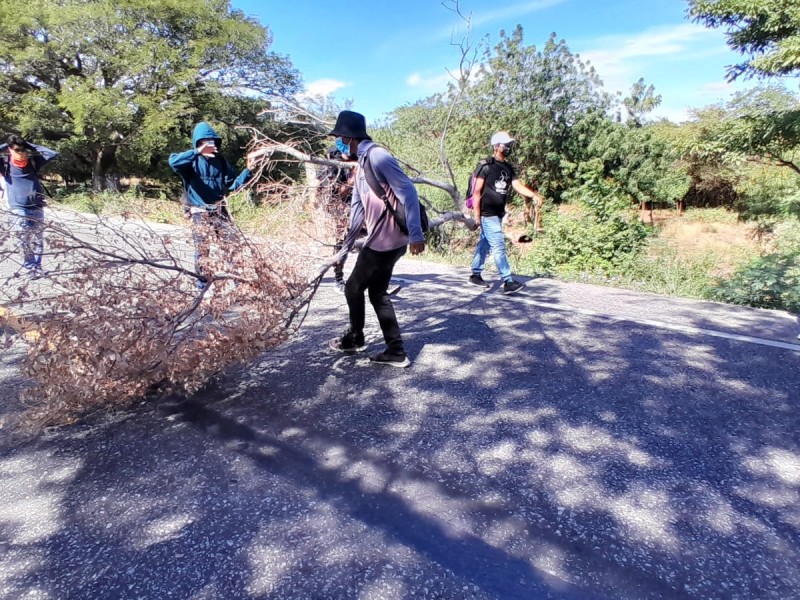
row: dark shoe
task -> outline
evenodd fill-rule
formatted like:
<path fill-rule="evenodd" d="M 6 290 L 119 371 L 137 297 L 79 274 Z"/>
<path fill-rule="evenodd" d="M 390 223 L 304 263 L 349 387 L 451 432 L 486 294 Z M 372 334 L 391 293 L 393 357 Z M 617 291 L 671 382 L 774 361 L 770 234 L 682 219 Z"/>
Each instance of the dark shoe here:
<path fill-rule="evenodd" d="M 363 334 L 357 336 L 348 329 L 342 337 L 333 339 L 329 341 L 329 347 L 334 351 L 346 353 L 351 353 L 362 352 L 366 350 L 365 340 Z"/>
<path fill-rule="evenodd" d="M 391 354 L 387 352 L 383 352 L 381 353 L 370 357 L 370 361 L 375 364 L 386 365 L 399 368 L 405 368 L 410 366 L 411 362 L 405 353 L 401 354 Z"/>
<path fill-rule="evenodd" d="M 472 274 L 469 278 L 469 283 L 486 288 L 490 287 L 488 283 L 484 281 L 480 274 Z"/>
<path fill-rule="evenodd" d="M 503 286 L 503 293 L 507 295 L 513 294 L 519 291 L 525 287 L 525 284 L 519 282 L 512 279 L 505 282 Z"/>

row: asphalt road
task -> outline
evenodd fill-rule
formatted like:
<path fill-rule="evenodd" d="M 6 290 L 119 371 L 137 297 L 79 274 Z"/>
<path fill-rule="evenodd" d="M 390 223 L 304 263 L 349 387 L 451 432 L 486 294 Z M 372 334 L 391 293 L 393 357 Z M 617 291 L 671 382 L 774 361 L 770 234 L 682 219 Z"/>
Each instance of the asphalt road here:
<path fill-rule="evenodd" d="M 800 346 L 797 321 L 789 315 L 539 279 L 511 298 L 465 285 L 468 270 L 404 259 L 396 272 L 406 281 L 395 302 L 413 366 L 406 370 L 369 365 L 363 357 L 333 356 L 325 344 L 346 326 L 346 306 L 329 281 L 320 291 L 298 336 L 252 365 L 236 369 L 191 399 L 171 398 L 55 431 L 33 441 L 0 440 L 0 598 L 377 599 L 800 598 Z M 0 385 L 6 396 L 2 410 L 11 410 L 19 381 L 12 352 L 0 358 Z M 382 349 L 377 323 L 368 316 L 370 351 Z"/>

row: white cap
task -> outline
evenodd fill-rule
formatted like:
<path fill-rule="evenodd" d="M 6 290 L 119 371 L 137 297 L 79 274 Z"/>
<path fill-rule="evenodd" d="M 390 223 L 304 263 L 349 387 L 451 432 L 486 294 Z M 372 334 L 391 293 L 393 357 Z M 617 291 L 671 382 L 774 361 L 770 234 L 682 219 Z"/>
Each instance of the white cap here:
<path fill-rule="evenodd" d="M 507 132 L 503 131 L 499 131 L 492 135 L 490 145 L 493 146 L 500 144 L 509 144 L 515 141 Z"/>

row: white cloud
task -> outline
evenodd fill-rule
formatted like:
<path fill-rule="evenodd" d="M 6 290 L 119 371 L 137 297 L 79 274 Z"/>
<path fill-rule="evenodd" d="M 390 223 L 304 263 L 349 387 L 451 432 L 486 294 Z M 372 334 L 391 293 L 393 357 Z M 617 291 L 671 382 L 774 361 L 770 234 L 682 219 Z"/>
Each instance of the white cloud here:
<path fill-rule="evenodd" d="M 654 121 L 660 119 L 665 118 L 674 123 L 681 123 L 690 120 L 690 108 L 686 107 L 659 107 L 651 114 L 647 115 L 647 119 L 650 121 Z"/>
<path fill-rule="evenodd" d="M 533 0 L 535 1 L 522 2 L 503 7 L 496 5 L 492 5 L 491 9 L 481 14 L 473 14 L 472 25 L 476 27 L 489 23 L 500 21 L 509 21 L 528 14 L 546 9 L 563 3 L 566 0 Z"/>
<path fill-rule="evenodd" d="M 642 71 L 657 57 L 667 57 L 689 59 L 697 56 L 693 50 L 698 41 L 717 35 L 713 32 L 696 24 L 682 24 L 677 26 L 652 28 L 632 35 L 624 35 L 608 36 L 595 40 L 589 44 L 589 49 L 580 52 L 581 59 L 589 61 L 603 80 L 606 89 L 610 91 L 627 91 L 634 81 L 643 75 Z"/>
<path fill-rule="evenodd" d="M 699 92 L 704 95 L 712 95 L 732 89 L 732 84 L 729 82 L 712 82 L 706 84 L 700 88 Z"/>
<path fill-rule="evenodd" d="M 533 0 L 535 1 L 522 2 L 503 7 L 498 6 L 497 3 L 491 5 L 491 9 L 478 13 L 473 11 L 467 12 L 465 16 L 471 17 L 472 37 L 476 35 L 475 31 L 482 26 L 495 22 L 514 22 L 514 19 L 561 4 L 567 0 Z M 430 36 L 425 36 L 426 41 L 430 43 L 437 43 L 447 39 L 459 40 L 465 33 L 465 22 L 459 19 L 432 32 Z M 488 6 L 484 2 L 481 6 Z"/>
<path fill-rule="evenodd" d="M 305 87 L 305 91 L 300 95 L 303 97 L 327 96 L 349 85 L 347 83 L 333 79 L 328 78 L 324 78 L 309 83 Z"/>
<path fill-rule="evenodd" d="M 426 93 L 430 93 L 444 91 L 448 82 L 452 80 L 451 76 L 447 73 L 426 76 L 416 72 L 409 75 L 406 79 L 406 83 L 411 87 L 416 88 Z"/>

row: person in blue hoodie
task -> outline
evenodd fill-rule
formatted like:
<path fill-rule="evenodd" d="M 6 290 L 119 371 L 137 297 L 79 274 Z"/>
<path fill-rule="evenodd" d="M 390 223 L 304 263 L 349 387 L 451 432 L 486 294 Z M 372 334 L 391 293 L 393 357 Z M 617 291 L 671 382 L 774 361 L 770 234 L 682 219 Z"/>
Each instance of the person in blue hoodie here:
<path fill-rule="evenodd" d="M 201 257 L 206 256 L 208 251 L 202 232 L 210 227 L 218 239 L 223 239 L 226 230 L 231 224 L 229 213 L 222 201 L 228 193 L 235 191 L 247 183 L 252 176 L 251 169 L 256 153 L 250 153 L 247 157 L 247 167 L 237 175 L 233 167 L 220 153 L 222 139 L 207 122 L 201 122 L 194 127 L 192 138 L 192 149 L 183 152 L 171 154 L 168 161 L 171 168 L 181 176 L 192 225 L 195 250 L 195 267 L 199 277 L 197 286 L 204 290 L 207 280 L 199 265 Z"/>
<path fill-rule="evenodd" d="M 2 156 L 0 178 L 0 196 L 5 200 L 12 217 L 12 228 L 16 231 L 23 260 L 23 268 L 30 277 L 38 277 L 42 271 L 42 257 L 44 246 L 44 219 L 45 191 L 39 177 L 39 171 L 49 162 L 58 156 L 57 152 L 42 146 L 30 143 L 19 135 L 11 134 L 0 147 Z"/>

